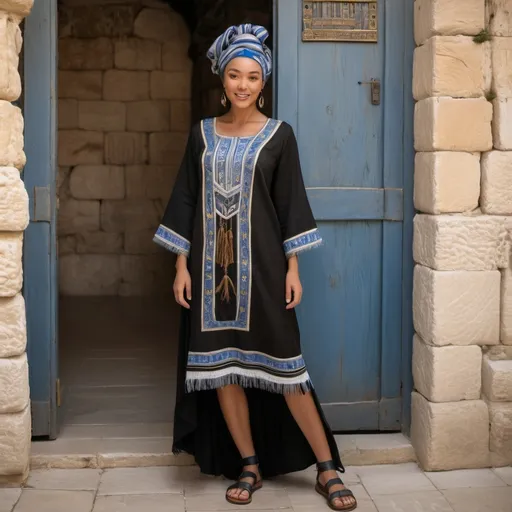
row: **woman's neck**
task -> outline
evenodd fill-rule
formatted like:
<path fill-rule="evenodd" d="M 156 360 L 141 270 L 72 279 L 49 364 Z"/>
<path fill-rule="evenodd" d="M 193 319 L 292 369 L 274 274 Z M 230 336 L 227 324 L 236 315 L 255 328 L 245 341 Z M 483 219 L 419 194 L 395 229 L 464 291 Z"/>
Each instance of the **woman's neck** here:
<path fill-rule="evenodd" d="M 238 126 L 243 126 L 249 122 L 257 120 L 259 118 L 260 114 L 255 105 L 252 107 L 241 109 L 234 107 L 233 106 L 227 114 L 226 113 L 225 119 L 232 124 Z"/>

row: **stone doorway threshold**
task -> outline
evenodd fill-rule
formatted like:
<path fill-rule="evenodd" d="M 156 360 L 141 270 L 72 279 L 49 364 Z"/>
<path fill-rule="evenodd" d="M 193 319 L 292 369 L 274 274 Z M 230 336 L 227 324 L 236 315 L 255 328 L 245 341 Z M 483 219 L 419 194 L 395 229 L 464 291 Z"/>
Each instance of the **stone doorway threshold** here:
<path fill-rule="evenodd" d="M 55 468 L 64 469 L 136 467 L 163 466 L 182 466 L 194 464 L 193 458 L 187 455 L 174 456 L 171 451 L 172 441 L 172 424 L 136 425 L 126 426 L 92 426 L 68 428 L 65 435 L 55 441 L 32 441 L 31 469 L 45 469 Z M 417 461 L 409 439 L 402 434 L 365 434 L 336 436 L 343 462 L 347 466 L 403 463 Z"/>

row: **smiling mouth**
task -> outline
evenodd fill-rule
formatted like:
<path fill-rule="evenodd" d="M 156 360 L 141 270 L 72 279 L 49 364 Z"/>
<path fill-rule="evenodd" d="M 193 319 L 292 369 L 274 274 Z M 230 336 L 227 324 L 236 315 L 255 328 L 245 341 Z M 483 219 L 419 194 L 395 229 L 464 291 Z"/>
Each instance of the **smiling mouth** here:
<path fill-rule="evenodd" d="M 248 94 L 243 94 L 235 93 L 235 96 L 239 99 L 247 99 L 251 96 Z"/>

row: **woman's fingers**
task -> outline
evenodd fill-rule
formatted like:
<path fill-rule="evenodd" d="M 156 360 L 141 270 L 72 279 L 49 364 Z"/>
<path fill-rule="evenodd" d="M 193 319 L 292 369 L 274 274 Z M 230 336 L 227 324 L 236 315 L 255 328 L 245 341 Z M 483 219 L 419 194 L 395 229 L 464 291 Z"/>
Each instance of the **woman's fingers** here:
<path fill-rule="evenodd" d="M 292 288 L 293 295 L 293 299 L 286 307 L 287 310 L 292 309 L 299 305 L 301 301 L 302 295 L 302 291 L 303 290 L 299 289 Z"/>
<path fill-rule="evenodd" d="M 174 289 L 175 299 L 178 304 L 185 308 L 190 309 L 190 305 L 186 302 L 184 294 L 186 290 L 187 286 L 186 283 L 176 283 Z M 188 297 L 188 293 L 187 291 L 187 295 Z"/>

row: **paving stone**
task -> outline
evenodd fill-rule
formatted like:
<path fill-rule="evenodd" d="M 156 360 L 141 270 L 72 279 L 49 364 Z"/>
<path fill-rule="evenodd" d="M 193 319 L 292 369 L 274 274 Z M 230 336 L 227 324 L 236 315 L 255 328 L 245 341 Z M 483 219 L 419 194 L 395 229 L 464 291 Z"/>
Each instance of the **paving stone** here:
<path fill-rule="evenodd" d="M 440 472 L 429 472 L 424 474 L 432 481 L 436 488 L 441 490 L 461 488 L 496 487 L 500 487 L 506 485 L 491 469 L 474 469 L 472 470 L 459 470 Z"/>
<path fill-rule="evenodd" d="M 443 493 L 455 512 L 510 512 L 512 509 L 512 488 L 508 487 L 503 488 L 483 489 L 452 489 L 443 491 Z"/>
<path fill-rule="evenodd" d="M 90 512 L 94 501 L 94 493 L 89 491 L 64 491 L 42 490 L 25 490 L 22 494 L 20 499 L 13 512 Z"/>
<path fill-rule="evenodd" d="M 261 490 L 254 494 L 253 501 L 250 505 L 231 505 L 225 499 L 224 493 L 206 493 L 201 495 L 189 496 L 185 498 L 187 512 L 219 511 L 230 510 L 266 510 L 291 509 L 291 503 L 286 491 L 267 491 Z"/>
<path fill-rule="evenodd" d="M 154 512 L 185 512 L 185 505 L 184 496 L 177 494 L 154 494 L 152 495 L 132 495 L 110 496 L 99 496 L 94 504 L 93 512 L 139 512 L 143 511 Z"/>
<path fill-rule="evenodd" d="M 452 508 L 448 502 L 439 491 L 422 492 L 384 496 L 376 496 L 374 500 L 379 512 L 453 512 Z"/>
<path fill-rule="evenodd" d="M 21 494 L 21 489 L 0 489 L 0 512 L 10 512 L 15 504 L 18 500 Z"/>
<path fill-rule="evenodd" d="M 494 473 L 498 475 L 507 485 L 512 486 L 512 466 L 508 466 L 510 467 L 496 468 L 494 469 Z"/>
<path fill-rule="evenodd" d="M 57 469 L 53 470 L 36 470 L 31 472 L 27 484 L 28 488 L 40 490 L 86 490 L 95 491 L 98 487 L 100 480 L 101 471 L 97 469 L 86 469 L 68 470 Z"/>

